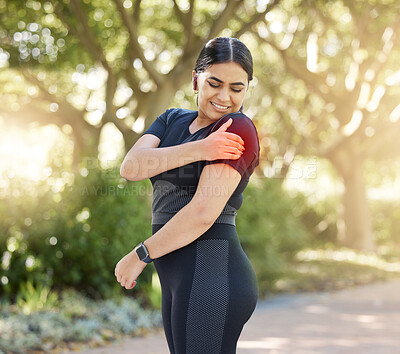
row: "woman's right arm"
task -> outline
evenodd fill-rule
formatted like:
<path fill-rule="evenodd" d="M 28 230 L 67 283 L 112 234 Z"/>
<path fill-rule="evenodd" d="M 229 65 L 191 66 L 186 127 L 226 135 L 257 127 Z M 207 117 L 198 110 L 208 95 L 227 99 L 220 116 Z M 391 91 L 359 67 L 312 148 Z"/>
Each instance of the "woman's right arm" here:
<path fill-rule="evenodd" d="M 194 141 L 175 146 L 159 148 L 160 139 L 154 135 L 150 134 L 146 134 L 141 137 L 137 141 L 127 154 L 124 159 L 120 169 L 120 173 L 122 177 L 128 180 L 137 181 L 149 178 L 166 171 L 200 160 L 201 158 L 201 150 L 199 145 L 200 141 Z"/>
<path fill-rule="evenodd" d="M 230 119 L 222 125 L 219 129 L 208 136 L 207 138 L 174 146 L 159 148 L 160 140 L 158 137 L 152 134 L 145 134 L 140 137 L 124 158 L 120 169 L 120 173 L 122 177 L 128 180 L 137 181 L 149 178 L 166 171 L 186 165 L 197 161 L 204 160 L 212 161 L 218 159 L 237 159 L 241 157 L 244 149 L 244 142 L 240 136 L 226 131 L 233 121 Z"/>

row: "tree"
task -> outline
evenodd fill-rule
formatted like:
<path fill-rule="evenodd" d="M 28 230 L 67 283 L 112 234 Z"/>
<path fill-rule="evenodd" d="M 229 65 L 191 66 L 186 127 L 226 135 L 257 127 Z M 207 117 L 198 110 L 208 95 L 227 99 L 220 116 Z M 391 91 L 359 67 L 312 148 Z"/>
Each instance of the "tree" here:
<path fill-rule="evenodd" d="M 210 39 L 219 35 L 238 37 L 263 18 L 279 1 L 273 1 L 258 6 L 255 1 L 198 1 L 192 0 L 188 3 L 177 1 L 149 2 L 122 0 L 94 0 L 28 1 L 9 1 L 0 8 L 1 32 L 3 55 L 8 56 L 7 65 L 16 74 L 22 74 L 25 82 L 34 86 L 23 93 L 19 84 L 3 87 L 3 102 L 0 114 L 12 116 L 14 121 L 20 124 L 35 121 L 45 124 L 53 123 L 63 127 L 67 124 L 71 127 L 75 145 L 75 164 L 76 168 L 84 155 L 96 156 L 100 133 L 105 124 L 112 123 L 123 135 L 126 151 L 138 138 L 142 128 L 147 129 L 157 115 L 163 112 L 172 101 L 177 91 L 190 79 L 195 60 L 203 45 Z M 79 81 L 82 76 L 91 74 L 94 70 L 99 75 L 104 72 L 104 83 L 80 88 Z M 91 123 L 88 114 L 97 113 L 97 119 Z M 100 103 L 93 104 L 94 98 L 101 91 Z"/>
<path fill-rule="evenodd" d="M 258 39 L 261 50 L 269 60 L 259 62 L 265 69 L 258 77 L 265 90 L 259 100 L 259 110 L 268 108 L 275 135 L 280 135 L 280 155 L 284 157 L 286 171 L 296 154 L 309 156 L 313 155 L 328 159 L 335 167 L 342 179 L 345 190 L 342 197 L 343 211 L 338 223 L 339 237 L 343 244 L 358 249 L 371 250 L 375 248 L 364 179 L 364 166 L 367 159 L 379 160 L 399 157 L 400 145 L 397 137 L 400 133 L 399 74 L 397 70 L 399 53 L 400 29 L 399 3 L 394 1 L 375 2 L 355 1 L 305 1 L 299 6 L 294 6 L 294 2 L 284 2 L 257 25 Z"/>

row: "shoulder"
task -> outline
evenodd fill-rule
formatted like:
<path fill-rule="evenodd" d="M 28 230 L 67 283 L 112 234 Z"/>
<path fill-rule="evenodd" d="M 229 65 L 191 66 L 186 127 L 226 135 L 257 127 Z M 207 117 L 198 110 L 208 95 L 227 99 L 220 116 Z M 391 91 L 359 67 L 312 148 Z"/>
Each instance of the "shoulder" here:
<path fill-rule="evenodd" d="M 167 124 L 172 123 L 172 122 L 178 120 L 176 119 L 181 119 L 194 114 L 196 112 L 188 109 L 178 108 L 169 108 L 171 109 L 167 109 L 163 114 L 163 115 L 166 120 Z"/>
<path fill-rule="evenodd" d="M 212 128 L 212 131 L 218 130 L 221 125 L 222 125 L 232 117 L 232 124 L 228 127 L 227 131 L 247 133 L 250 133 L 258 137 L 257 130 L 252 120 L 248 116 L 241 112 L 236 112 L 234 113 L 230 113 L 223 116 L 218 120 Z"/>
<path fill-rule="evenodd" d="M 256 127 L 252 120 L 246 115 L 241 112 L 237 112 L 235 113 L 231 113 L 226 115 L 221 118 L 221 122 L 218 122 L 218 126 L 217 128 L 223 124 L 232 117 L 232 122 L 226 131 L 239 135 L 244 141 L 247 152 L 251 152 L 253 154 L 258 156 L 260 152 L 260 146 L 258 134 Z"/>
<path fill-rule="evenodd" d="M 249 177 L 253 172 L 255 167 L 259 164 L 260 146 L 256 127 L 250 118 L 241 112 L 236 112 L 227 114 L 215 122 L 215 126 L 213 126 L 213 130 L 217 130 L 223 124 L 231 118 L 232 122 L 226 130 L 226 132 L 233 133 L 241 137 L 244 142 L 245 149 L 243 154 L 240 158 L 235 160 L 231 159 L 219 159 L 211 161 L 206 161 L 206 165 L 213 164 L 221 162 L 230 165 L 240 173 L 240 175 Z"/>
<path fill-rule="evenodd" d="M 228 117 L 224 117 L 225 121 L 232 117 L 233 121 L 233 124 L 235 124 L 238 126 L 246 127 L 251 129 L 257 132 L 257 130 L 252 120 L 248 116 L 241 112 L 235 112 L 237 113 L 233 113 L 226 116 Z"/>

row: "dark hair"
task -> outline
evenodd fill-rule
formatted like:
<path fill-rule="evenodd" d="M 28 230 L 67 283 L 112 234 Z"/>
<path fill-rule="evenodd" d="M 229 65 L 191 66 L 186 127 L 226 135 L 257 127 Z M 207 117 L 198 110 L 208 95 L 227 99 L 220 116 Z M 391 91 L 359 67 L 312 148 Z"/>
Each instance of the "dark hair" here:
<path fill-rule="evenodd" d="M 196 74 L 200 73 L 204 71 L 213 64 L 227 62 L 235 62 L 241 65 L 248 75 L 248 81 L 253 80 L 253 62 L 251 53 L 244 43 L 235 38 L 229 37 L 217 37 L 207 42 L 200 53 L 194 68 Z"/>

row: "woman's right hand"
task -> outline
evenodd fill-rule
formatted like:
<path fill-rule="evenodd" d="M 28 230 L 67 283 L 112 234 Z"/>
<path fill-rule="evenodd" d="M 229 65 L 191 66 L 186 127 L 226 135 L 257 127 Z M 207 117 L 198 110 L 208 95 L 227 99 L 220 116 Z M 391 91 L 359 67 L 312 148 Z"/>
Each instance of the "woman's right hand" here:
<path fill-rule="evenodd" d="M 211 161 L 218 159 L 237 159 L 241 157 L 245 148 L 244 147 L 244 142 L 240 136 L 234 133 L 226 132 L 226 130 L 231 124 L 233 120 L 230 118 L 216 131 L 212 133 L 204 139 L 200 140 L 202 144 L 201 148 L 202 160 L 206 160 Z"/>

